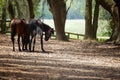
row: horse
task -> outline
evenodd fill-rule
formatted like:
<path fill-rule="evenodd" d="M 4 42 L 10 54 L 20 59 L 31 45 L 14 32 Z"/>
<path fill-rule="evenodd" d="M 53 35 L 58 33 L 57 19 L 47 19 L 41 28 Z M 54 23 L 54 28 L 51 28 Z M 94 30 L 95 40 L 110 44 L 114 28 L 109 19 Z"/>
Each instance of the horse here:
<path fill-rule="evenodd" d="M 22 39 L 22 49 L 23 51 L 27 48 L 25 47 L 27 44 L 25 43 L 28 41 L 28 37 L 26 32 L 27 28 L 26 27 L 26 23 L 25 19 L 13 19 L 13 21 L 12 19 L 10 23 L 11 33 L 11 38 L 13 46 L 13 51 L 15 51 L 14 40 L 15 42 L 14 37 L 17 33 L 18 35 L 18 43 L 19 51 L 21 51 L 20 42 L 20 36 Z M 24 46 L 25 48 L 24 50 Z"/>
<path fill-rule="evenodd" d="M 44 34 L 42 33 L 45 33 L 45 41 L 48 41 L 51 36 L 51 34 L 54 34 L 54 32 L 53 28 L 52 28 L 48 25 L 44 23 L 39 20 L 31 19 L 32 20 L 28 20 L 27 23 L 29 30 L 29 37 L 30 35 L 29 40 L 30 38 L 29 45 L 29 50 L 32 51 L 34 51 L 36 40 L 36 35 L 39 35 L 41 40 L 41 46 L 42 52 L 46 52 L 45 51 L 43 47 L 43 36 Z M 33 46 L 31 45 L 33 42 Z M 31 47 L 33 47 L 32 50 L 31 49 Z M 34 38 L 34 42 L 33 40 Z"/>

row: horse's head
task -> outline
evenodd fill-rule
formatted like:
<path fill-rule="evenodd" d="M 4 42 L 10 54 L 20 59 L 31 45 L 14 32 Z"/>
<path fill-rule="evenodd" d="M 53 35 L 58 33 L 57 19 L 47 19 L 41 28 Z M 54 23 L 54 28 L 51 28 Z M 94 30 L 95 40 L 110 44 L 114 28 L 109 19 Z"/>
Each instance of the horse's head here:
<path fill-rule="evenodd" d="M 54 34 L 54 32 L 53 28 L 49 28 L 45 33 L 45 41 L 48 41 L 51 36 L 51 34 Z"/>
<path fill-rule="evenodd" d="M 48 41 L 51 36 L 51 34 L 54 34 L 54 32 L 53 28 L 52 28 L 48 25 L 44 23 L 39 20 L 37 20 L 36 24 L 41 28 L 44 33 L 45 31 L 45 41 Z"/>

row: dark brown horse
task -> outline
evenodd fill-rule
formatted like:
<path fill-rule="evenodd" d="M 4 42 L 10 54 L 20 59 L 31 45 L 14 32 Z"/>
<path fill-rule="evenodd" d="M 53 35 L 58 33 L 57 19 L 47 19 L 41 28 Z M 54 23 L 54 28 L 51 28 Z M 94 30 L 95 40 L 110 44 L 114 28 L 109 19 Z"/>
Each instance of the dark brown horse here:
<path fill-rule="evenodd" d="M 13 46 L 13 51 L 15 51 L 14 40 L 15 42 L 14 37 L 17 33 L 18 35 L 18 43 L 19 51 L 21 51 L 20 44 L 20 36 L 22 39 L 22 45 L 23 43 L 22 48 L 24 51 L 24 46 L 27 45 L 26 43 L 28 39 L 28 36 L 26 30 L 27 30 L 26 21 L 23 19 L 13 19 L 13 21 L 12 19 L 10 23 L 11 33 L 11 38 Z"/>
<path fill-rule="evenodd" d="M 45 41 L 48 41 L 51 36 L 51 34 L 54 34 L 54 32 L 53 28 L 52 28 L 48 25 L 44 23 L 39 20 L 32 19 L 28 21 L 27 26 L 28 24 L 28 30 L 30 31 L 27 31 L 31 34 L 29 34 L 30 38 L 29 45 L 29 50 L 31 51 L 34 51 L 36 39 L 36 35 L 39 35 L 41 40 L 41 48 L 44 53 L 45 51 L 43 47 L 43 33 L 45 33 Z M 32 45 L 33 46 L 32 50 L 31 49 Z M 30 44 L 34 43 L 33 44 L 33 45 Z M 35 41 L 32 41 L 33 40 Z"/>

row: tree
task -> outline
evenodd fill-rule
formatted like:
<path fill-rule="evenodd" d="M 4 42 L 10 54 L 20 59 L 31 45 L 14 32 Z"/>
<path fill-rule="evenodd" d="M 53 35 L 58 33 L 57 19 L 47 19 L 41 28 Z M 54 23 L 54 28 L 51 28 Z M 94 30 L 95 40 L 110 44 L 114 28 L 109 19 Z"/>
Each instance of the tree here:
<path fill-rule="evenodd" d="M 23 18 L 28 19 L 29 17 L 29 8 L 26 0 L 8 0 L 8 8 L 7 6 L 10 17 L 10 19 L 17 18 Z M 14 4 L 13 5 L 13 3 L 14 3 Z"/>
<path fill-rule="evenodd" d="M 14 0 L 16 5 L 15 7 L 17 8 L 16 11 L 17 9 L 16 17 L 18 18 L 22 18 L 29 19 L 30 15 L 28 14 L 30 13 L 28 4 L 27 0 Z"/>
<path fill-rule="evenodd" d="M 85 15 L 85 37 L 83 38 L 88 39 L 92 39 L 92 34 L 93 36 L 92 31 L 93 31 L 92 24 L 92 0 L 86 0 L 86 4 Z"/>
<path fill-rule="evenodd" d="M 34 12 L 34 8 L 33 1 L 31 0 L 27 0 L 28 2 L 30 15 L 30 18 L 34 18 L 35 16 Z"/>
<path fill-rule="evenodd" d="M 12 3 L 12 0 L 7 0 L 7 4 L 8 4 L 7 8 L 10 16 L 10 20 L 11 19 L 15 18 L 15 15 Z"/>
<path fill-rule="evenodd" d="M 37 11 L 38 8 L 37 8 L 39 4 L 40 0 L 34 0 L 36 1 L 32 0 L 7 0 L 7 2 L 8 6 L 7 6 L 10 17 L 10 19 L 17 18 L 26 18 L 24 19 L 34 18 L 35 17 L 35 13 L 33 12 Z"/>
<path fill-rule="evenodd" d="M 120 10 L 119 10 L 119 6 L 118 5 L 119 4 L 119 0 L 114 0 L 114 1 L 113 0 L 100 0 L 99 2 L 100 2 L 100 5 L 102 5 L 104 9 L 105 8 L 106 10 L 109 11 L 113 18 L 113 21 L 114 21 L 114 27 L 112 28 L 113 30 L 112 30 L 113 31 L 111 36 L 110 39 L 108 41 L 112 41 L 112 42 L 115 42 L 116 44 L 120 44 L 120 13 L 119 12 Z M 116 1 L 118 1 L 118 2 L 116 3 Z M 114 1 L 115 1 L 115 2 Z"/>
<path fill-rule="evenodd" d="M 5 34 L 6 32 L 6 1 L 2 0 L 0 1 L 1 5 L 1 11 L 2 9 L 1 15 L 1 19 L 0 23 L 1 31 L 0 33 Z"/>
<path fill-rule="evenodd" d="M 93 39 L 97 39 L 97 33 L 98 23 L 99 11 L 99 1 L 98 0 L 94 0 L 96 1 L 94 12 L 93 23 L 92 25 L 93 29 Z"/>
<path fill-rule="evenodd" d="M 1 33 L 4 34 L 6 33 L 6 9 L 5 5 L 2 9 L 2 15 L 1 28 Z"/>
<path fill-rule="evenodd" d="M 57 39 L 58 40 L 66 41 L 67 39 L 67 37 L 65 35 L 65 24 L 67 11 L 66 10 L 66 4 L 64 0 L 47 0 L 50 7 L 50 10 L 53 15 L 54 23 L 55 23 L 55 27 L 56 31 Z"/>
<path fill-rule="evenodd" d="M 114 0 L 116 4 L 115 7 L 116 5 L 118 12 L 117 10 L 118 14 L 117 17 L 118 15 L 118 22 L 117 25 L 118 23 L 117 34 L 118 32 L 117 38 L 115 42 L 116 44 L 120 44 L 120 1 L 118 0 Z"/>
<path fill-rule="evenodd" d="M 86 10 L 85 10 L 86 12 L 85 12 L 85 36 L 84 39 L 96 40 L 97 39 L 97 36 L 96 35 L 97 35 L 97 28 L 98 28 L 98 17 L 99 17 L 99 1 L 98 0 L 96 0 L 95 4 L 94 15 L 93 15 L 93 19 L 92 19 L 92 8 L 94 8 L 92 7 L 92 0 L 86 0 Z M 93 21 L 92 21 L 93 20 Z"/>

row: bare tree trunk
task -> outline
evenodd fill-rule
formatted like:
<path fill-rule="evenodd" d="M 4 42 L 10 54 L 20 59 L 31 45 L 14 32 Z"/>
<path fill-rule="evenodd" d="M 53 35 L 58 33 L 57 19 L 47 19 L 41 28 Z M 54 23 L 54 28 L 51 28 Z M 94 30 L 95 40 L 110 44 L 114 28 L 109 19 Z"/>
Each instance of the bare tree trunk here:
<path fill-rule="evenodd" d="M 29 7 L 30 17 L 31 18 L 33 19 L 35 17 L 34 10 L 33 1 L 31 0 L 27 0 L 28 2 Z"/>
<path fill-rule="evenodd" d="M 50 6 L 50 11 L 52 12 L 55 25 L 56 33 L 58 41 L 59 40 L 66 41 L 67 39 L 65 35 L 65 28 L 66 14 L 67 14 L 66 9 L 66 4 L 64 0 L 47 0 Z"/>
<path fill-rule="evenodd" d="M 99 0 L 101 6 L 102 4 L 103 8 L 104 8 L 111 13 L 112 16 L 114 21 L 114 26 L 112 31 L 113 31 L 111 36 L 109 40 L 107 41 L 111 41 L 117 44 L 120 44 L 120 9 L 119 11 L 120 7 L 120 1 L 118 0 L 116 0 L 112 1 L 114 0 L 107 1 L 109 0 Z M 114 1 L 115 1 L 115 2 L 114 3 Z M 117 1 L 117 2 L 116 3 L 116 1 Z"/>
<path fill-rule="evenodd" d="M 21 17 L 20 8 L 19 2 L 16 0 L 15 1 L 17 9 L 18 17 L 19 19 Z"/>
<path fill-rule="evenodd" d="M 17 18 L 22 18 L 29 19 L 29 8 L 27 0 L 14 0 L 16 4 L 17 10 L 17 15 L 18 13 Z"/>
<path fill-rule="evenodd" d="M 84 39 L 92 39 L 93 38 L 92 34 L 93 34 L 92 21 L 92 0 L 86 0 L 86 6 L 85 19 L 85 35 Z"/>
<path fill-rule="evenodd" d="M 114 26 L 112 31 L 113 31 L 111 36 L 109 40 L 107 41 L 111 41 L 115 42 L 117 38 L 119 31 L 118 32 L 119 28 L 119 19 L 118 15 L 119 17 L 118 8 L 115 6 L 114 6 L 112 11 L 112 15 L 114 23 Z"/>
<path fill-rule="evenodd" d="M 93 21 L 93 39 L 97 39 L 97 35 L 98 23 L 99 11 L 99 2 L 100 1 L 96 0 L 95 8 Z"/>
<path fill-rule="evenodd" d="M 118 25 L 117 29 L 118 35 L 117 33 L 117 38 L 115 42 L 116 44 L 120 44 L 120 1 L 118 0 L 114 0 L 116 4 L 115 6 L 117 7 L 117 11 L 118 15 L 116 16 L 118 16 L 117 23 L 118 21 L 117 25 Z"/>
<path fill-rule="evenodd" d="M 15 17 L 15 15 L 12 3 L 11 2 L 13 1 L 9 0 L 7 2 L 8 6 L 7 7 L 10 17 L 10 19 L 16 18 Z"/>
<path fill-rule="evenodd" d="M 5 5 L 2 9 L 2 15 L 1 28 L 1 33 L 4 34 L 6 33 L 6 9 Z"/>

